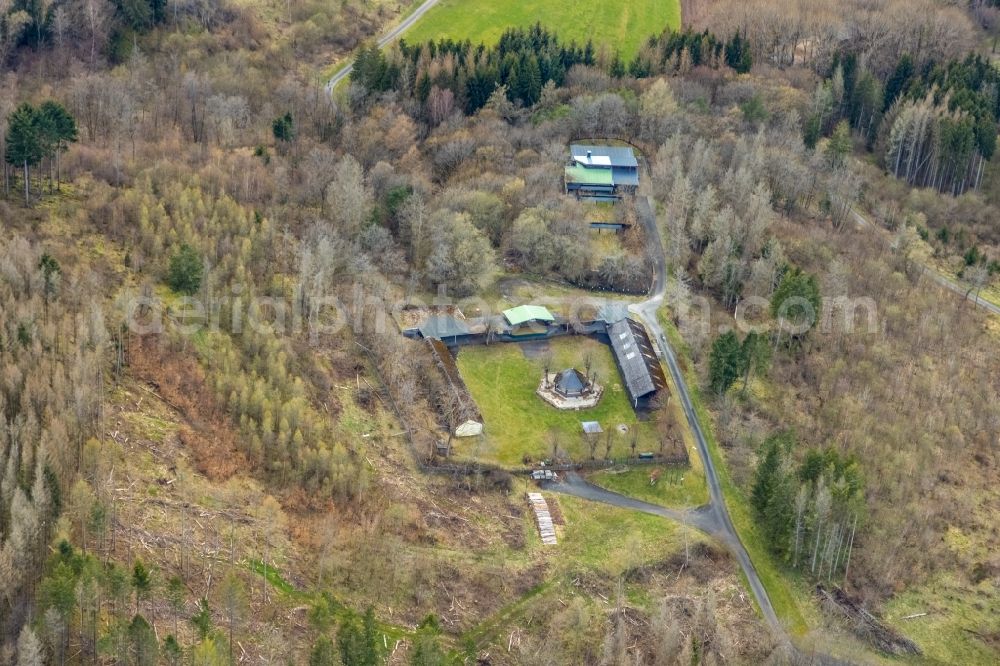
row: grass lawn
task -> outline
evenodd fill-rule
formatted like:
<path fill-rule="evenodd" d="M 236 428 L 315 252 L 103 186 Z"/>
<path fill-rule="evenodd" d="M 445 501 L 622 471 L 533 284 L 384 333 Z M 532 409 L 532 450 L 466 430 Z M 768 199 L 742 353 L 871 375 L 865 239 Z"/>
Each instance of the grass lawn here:
<path fill-rule="evenodd" d="M 510 343 L 460 349 L 457 359 L 458 367 L 484 418 L 486 437 L 480 446 L 477 440 L 458 441 L 454 452 L 461 458 L 474 457 L 508 466 L 521 465 L 525 455 L 535 460 L 551 458 L 552 452 L 551 433 L 557 433 L 559 447 L 575 460 L 589 459 L 589 449 L 582 436 L 581 421 L 599 421 L 606 432 L 622 423 L 633 429 L 637 424 L 637 417 L 631 407 L 608 347 L 592 339 L 575 336 L 551 340 L 547 344 L 553 360 L 551 372 L 571 367 L 584 370 L 584 356 L 589 353 L 593 360 L 592 372 L 604 387 L 604 394 L 596 407 L 579 411 L 559 410 L 547 404 L 535 394 L 544 367 L 540 352 L 534 352 L 535 358 L 529 358 L 526 353 L 532 353 L 525 345 Z M 638 423 L 640 437 L 637 452 L 659 450 L 654 423 Z M 629 454 L 631 434 L 621 435 L 615 432 L 611 457 L 621 457 Z M 597 448 L 598 457 L 604 454 L 604 435 Z"/>
<path fill-rule="evenodd" d="M 687 530 L 692 542 L 704 540 L 704 536 L 696 531 L 660 517 L 562 495 L 556 495 L 567 524 L 559 529 L 559 567 L 565 567 L 567 572 L 586 568 L 615 578 L 629 568 L 660 561 L 684 548 L 684 534 Z"/>
<path fill-rule="evenodd" d="M 407 43 L 416 43 L 432 39 L 449 38 L 494 44 L 509 26 L 528 27 L 538 22 L 557 33 L 563 42 L 574 40 L 581 45 L 591 38 L 597 48 L 603 45 L 619 50 L 623 58 L 630 59 L 650 35 L 661 33 L 668 25 L 676 29 L 680 26 L 680 0 L 631 0 L 627 1 L 575 0 L 550 0 L 541 3 L 509 0 L 442 0 L 405 34 Z"/>
<path fill-rule="evenodd" d="M 595 484 L 612 491 L 651 503 L 674 508 L 695 507 L 708 502 L 708 492 L 704 477 L 699 471 L 687 466 L 650 466 L 646 465 L 622 470 L 605 470 L 589 475 L 588 480 Z M 662 473 L 655 485 L 650 485 L 650 475 L 658 467 Z"/>

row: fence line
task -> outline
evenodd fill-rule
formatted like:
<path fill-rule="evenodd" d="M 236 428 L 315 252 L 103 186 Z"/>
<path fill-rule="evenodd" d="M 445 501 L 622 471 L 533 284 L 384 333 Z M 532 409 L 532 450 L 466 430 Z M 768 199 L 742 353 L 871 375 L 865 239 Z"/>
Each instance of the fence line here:
<path fill-rule="evenodd" d="M 462 476 L 503 473 L 521 475 L 526 475 L 539 469 L 548 469 L 554 471 L 580 471 L 604 469 L 630 465 L 657 465 L 680 466 L 690 464 L 686 451 L 676 456 L 657 456 L 646 458 L 626 456 L 608 459 L 597 459 L 545 465 L 544 467 L 527 465 L 508 467 L 480 461 L 449 458 L 447 462 L 429 462 L 427 457 L 420 452 L 414 439 L 414 430 L 402 412 L 383 378 L 381 370 L 373 353 L 370 349 L 356 342 L 357 346 L 364 350 L 370 361 L 379 384 L 392 410 L 403 428 L 407 442 L 416 465 L 423 473 Z"/>

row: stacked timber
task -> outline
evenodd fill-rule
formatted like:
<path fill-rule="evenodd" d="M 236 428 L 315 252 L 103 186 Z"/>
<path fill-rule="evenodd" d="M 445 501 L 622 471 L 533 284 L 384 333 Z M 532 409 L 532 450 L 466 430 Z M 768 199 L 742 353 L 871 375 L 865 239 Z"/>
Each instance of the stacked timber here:
<path fill-rule="evenodd" d="M 542 543 L 546 545 L 556 545 L 557 541 L 554 524 L 548 508 L 547 502 L 540 493 L 529 493 L 528 498 L 536 515 L 536 519 Z"/>

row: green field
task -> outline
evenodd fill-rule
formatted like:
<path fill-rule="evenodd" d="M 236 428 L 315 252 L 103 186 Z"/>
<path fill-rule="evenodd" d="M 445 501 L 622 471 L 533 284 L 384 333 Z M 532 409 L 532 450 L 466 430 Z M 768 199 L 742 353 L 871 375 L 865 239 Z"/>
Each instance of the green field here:
<path fill-rule="evenodd" d="M 631 58 L 650 35 L 659 33 L 669 26 L 677 29 L 680 25 L 680 0 L 633 0 L 629 1 L 571 0 L 550 0 L 546 2 L 531 2 L 508 0 L 440 0 L 404 37 L 409 44 L 434 39 L 449 38 L 494 44 L 508 27 L 528 27 L 538 22 L 557 33 L 563 42 L 574 40 L 581 45 L 591 38 L 597 48 L 603 45 L 619 50 L 623 58 Z"/>
<path fill-rule="evenodd" d="M 696 507 L 708 502 L 708 492 L 703 474 L 689 466 L 654 466 L 645 465 L 627 469 L 604 470 L 590 475 L 588 481 L 612 491 L 651 503 L 674 508 Z M 661 477 L 654 483 L 650 484 L 650 475 L 654 469 L 661 469 Z"/>
<path fill-rule="evenodd" d="M 584 356 L 589 353 L 593 360 L 592 371 L 606 391 L 596 408 L 578 411 L 563 411 L 550 406 L 535 394 L 543 372 L 543 362 L 538 354 L 529 359 L 525 352 L 530 350 L 523 345 L 511 343 L 462 348 L 456 360 L 461 374 L 483 415 L 486 431 L 485 441 L 480 445 L 476 439 L 457 440 L 455 454 L 464 458 L 473 457 L 510 466 L 521 465 L 524 455 L 538 461 L 552 456 L 551 431 L 558 432 L 558 447 L 575 460 L 589 459 L 589 449 L 582 436 L 581 421 L 598 421 L 606 431 L 620 424 L 636 428 L 637 418 L 629 403 L 608 346 L 588 338 L 574 336 L 552 340 L 547 343 L 553 360 L 550 371 L 555 372 L 572 366 L 584 370 Z M 639 452 L 659 450 L 653 423 L 639 423 Z M 615 433 L 611 457 L 623 457 L 630 453 L 631 434 L 622 435 Z M 598 458 L 604 455 L 603 435 L 597 450 Z"/>

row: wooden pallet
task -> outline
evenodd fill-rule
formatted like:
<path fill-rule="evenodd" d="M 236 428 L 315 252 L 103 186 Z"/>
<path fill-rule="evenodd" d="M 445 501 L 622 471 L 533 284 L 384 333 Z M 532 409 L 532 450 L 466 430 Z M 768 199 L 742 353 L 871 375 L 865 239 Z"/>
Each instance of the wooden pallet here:
<path fill-rule="evenodd" d="M 545 498 L 539 493 L 528 493 L 528 498 L 536 515 L 536 519 L 542 543 L 546 545 L 556 545 L 557 541 L 554 524 L 552 519 Z"/>

